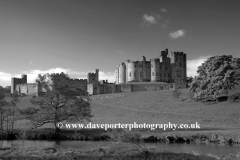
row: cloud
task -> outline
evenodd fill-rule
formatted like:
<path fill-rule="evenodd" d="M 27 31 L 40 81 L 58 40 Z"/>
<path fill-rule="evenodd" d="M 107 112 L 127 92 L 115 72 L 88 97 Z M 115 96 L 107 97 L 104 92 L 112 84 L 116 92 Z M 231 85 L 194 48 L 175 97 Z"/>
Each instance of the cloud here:
<path fill-rule="evenodd" d="M 115 82 L 115 72 L 101 72 L 100 70 L 99 75 L 99 80 L 106 80 L 107 78 L 108 82 L 113 83 Z"/>
<path fill-rule="evenodd" d="M 150 25 L 157 24 L 158 19 L 161 19 L 161 16 L 158 14 L 151 13 L 151 15 L 145 14 L 143 16 L 143 22 L 141 24 L 142 27 L 146 27 Z"/>
<path fill-rule="evenodd" d="M 33 62 L 31 59 L 29 62 L 30 66 Z"/>
<path fill-rule="evenodd" d="M 157 22 L 154 16 L 145 14 L 143 16 L 143 20 L 148 23 L 153 24 L 157 23 Z"/>
<path fill-rule="evenodd" d="M 185 36 L 186 32 L 185 30 L 177 30 L 179 31 L 172 32 L 169 34 L 170 38 L 174 39 L 178 38 L 183 37 Z"/>
<path fill-rule="evenodd" d="M 124 52 L 119 50 L 115 50 L 113 51 L 119 54 L 122 54 Z"/>
<path fill-rule="evenodd" d="M 164 8 L 160 9 L 161 12 L 166 13 L 168 11 Z"/>
<path fill-rule="evenodd" d="M 188 77 L 192 76 L 193 77 L 197 76 L 197 70 L 200 65 L 201 67 L 201 64 L 205 62 L 210 56 L 211 58 L 211 55 L 207 56 L 200 57 L 196 59 L 191 60 L 187 60 L 187 75 Z"/>
<path fill-rule="evenodd" d="M 164 28 L 167 28 L 168 27 L 168 23 L 171 21 L 167 20 L 166 21 L 163 25 L 162 23 L 162 27 Z"/>

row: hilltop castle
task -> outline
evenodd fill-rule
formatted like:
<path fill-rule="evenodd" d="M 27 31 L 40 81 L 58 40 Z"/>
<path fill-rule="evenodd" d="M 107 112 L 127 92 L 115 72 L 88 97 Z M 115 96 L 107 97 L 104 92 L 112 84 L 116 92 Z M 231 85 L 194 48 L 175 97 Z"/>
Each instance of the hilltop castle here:
<path fill-rule="evenodd" d="M 186 88 L 186 54 L 182 52 L 171 52 L 170 56 L 168 53 L 168 48 L 160 53 L 159 58 L 155 58 L 150 60 L 151 61 L 146 61 L 146 57 L 143 56 L 143 61 L 132 61 L 128 60 L 124 63 L 120 64 L 115 70 L 116 81 L 115 84 L 104 80 L 99 81 L 99 69 L 96 69 L 95 73 L 88 73 L 87 79 L 70 79 L 69 81 L 72 88 L 79 89 L 87 91 L 89 95 L 93 95 L 113 93 L 127 92 L 144 91 L 148 91 L 167 90 L 177 88 Z M 27 83 L 27 75 L 22 75 L 22 78 L 11 78 L 11 94 L 16 90 L 19 94 L 23 93 L 28 94 L 38 94 L 41 89 L 36 83 Z M 148 83 L 130 83 L 132 82 L 150 82 Z M 150 83 L 154 81 L 156 83 Z"/>
<path fill-rule="evenodd" d="M 187 78 L 186 71 L 186 54 L 182 52 L 171 52 L 170 56 L 168 53 L 168 49 L 166 49 L 160 53 L 159 58 L 155 58 L 150 60 L 151 61 L 146 61 L 146 57 L 144 55 L 142 61 L 133 61 L 127 60 L 124 64 L 124 62 L 118 66 L 115 70 L 115 74 L 116 84 L 121 84 L 131 82 L 157 82 L 178 83 L 186 83 L 186 76 Z"/>

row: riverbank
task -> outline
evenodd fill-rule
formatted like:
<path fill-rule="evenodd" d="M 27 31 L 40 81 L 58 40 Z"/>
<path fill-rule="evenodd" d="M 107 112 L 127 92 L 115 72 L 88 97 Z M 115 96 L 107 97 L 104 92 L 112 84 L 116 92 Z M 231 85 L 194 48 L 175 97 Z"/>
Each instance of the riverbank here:
<path fill-rule="evenodd" d="M 187 153 L 180 153 L 161 150 L 157 150 L 153 148 L 145 148 L 144 145 L 138 144 L 140 145 L 133 144 L 115 143 L 111 143 L 113 144 L 103 147 L 96 147 L 88 149 L 77 149 L 49 148 L 44 148 L 40 149 L 30 148 L 10 148 L 0 149 L 0 159 L 38 159 L 40 160 L 45 159 L 49 159 L 53 160 L 58 159 L 64 159 L 72 160 L 70 159 L 78 160 L 82 159 L 87 160 L 92 159 L 96 160 L 101 159 L 107 159 L 111 160 L 120 159 L 146 159 L 151 160 L 155 159 L 168 160 L 181 160 L 185 159 L 198 160 L 239 160 L 239 155 L 235 155 L 219 156 L 210 154 L 204 155 L 198 154 L 197 152 Z"/>
<path fill-rule="evenodd" d="M 239 132 L 240 134 L 240 129 L 231 130 L 231 132 L 227 129 L 208 129 L 204 130 L 184 131 L 185 130 L 179 131 L 167 131 L 163 132 L 158 130 L 152 131 L 146 130 L 134 129 L 128 132 L 139 134 L 140 138 L 143 142 L 150 142 L 173 143 L 212 143 L 227 144 L 231 145 L 236 144 L 240 144 L 240 139 Z M 23 134 L 23 130 L 14 130 L 13 135 L 9 135 L 5 134 L 0 136 L 1 140 L 18 140 L 16 139 L 23 140 L 64 140 L 95 141 L 112 141 L 113 137 L 111 130 L 97 129 L 92 129 L 70 130 L 63 130 L 57 134 L 55 134 L 54 129 L 48 129 L 44 128 L 42 129 L 28 130 Z M 120 131 L 122 130 L 117 130 Z"/>

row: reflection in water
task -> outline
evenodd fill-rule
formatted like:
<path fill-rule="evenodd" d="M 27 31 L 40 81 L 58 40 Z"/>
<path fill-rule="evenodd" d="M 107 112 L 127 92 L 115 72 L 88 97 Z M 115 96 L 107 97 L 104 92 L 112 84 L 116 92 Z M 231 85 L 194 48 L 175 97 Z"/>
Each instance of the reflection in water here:
<path fill-rule="evenodd" d="M 146 147 L 150 148 L 154 148 L 157 150 L 166 150 L 178 152 L 183 152 L 188 153 L 197 152 L 203 154 L 209 154 L 209 153 L 217 155 L 226 155 L 230 153 L 234 154 L 239 152 L 240 150 L 240 146 L 219 145 L 211 143 L 206 145 L 207 144 L 187 144 L 183 143 L 179 144 L 175 143 L 170 144 L 166 143 L 144 143 Z M 3 140 L 5 141 L 0 141 L 0 147 L 5 148 L 36 148 L 57 147 L 68 148 L 83 149 L 98 148 L 102 146 L 106 146 L 111 144 L 111 142 L 103 141 L 36 141 L 24 140 L 26 141 L 19 140 L 9 141 Z"/>

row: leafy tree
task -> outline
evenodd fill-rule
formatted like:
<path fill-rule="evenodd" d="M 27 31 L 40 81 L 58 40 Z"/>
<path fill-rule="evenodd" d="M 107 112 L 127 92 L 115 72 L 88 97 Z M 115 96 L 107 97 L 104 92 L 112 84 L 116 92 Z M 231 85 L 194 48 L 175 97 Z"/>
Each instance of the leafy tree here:
<path fill-rule="evenodd" d="M 19 119 L 19 114 L 15 114 L 18 113 L 17 107 L 17 103 L 19 103 L 20 102 L 18 98 L 19 97 L 17 93 L 17 92 L 12 93 L 14 94 L 10 94 L 10 101 L 8 106 L 9 108 L 8 107 L 7 121 L 8 121 L 10 116 L 11 118 L 11 131 L 13 134 L 13 130 L 14 122 Z M 7 128 L 8 126 L 8 122 L 7 123 Z"/>
<path fill-rule="evenodd" d="M 6 107 L 8 104 L 5 98 L 5 92 L 2 86 L 0 86 L 0 121 L 1 127 L 0 125 L 1 134 L 2 136 L 3 131 L 3 127 L 4 115 L 6 111 Z"/>
<path fill-rule="evenodd" d="M 71 87 L 71 80 L 67 74 L 62 73 L 60 74 L 49 74 L 39 75 L 36 81 L 38 84 L 41 91 L 36 99 L 32 97 L 31 102 L 34 106 L 29 107 L 25 109 L 20 110 L 20 113 L 24 115 L 28 119 L 32 121 L 33 127 L 31 128 L 37 128 L 42 126 L 48 123 L 54 124 L 55 128 L 55 133 L 58 133 L 59 129 L 55 126 L 58 122 L 67 121 L 71 121 L 75 120 L 79 121 L 83 119 L 88 119 L 89 121 L 92 116 L 91 113 L 90 99 L 87 92 L 81 90 L 77 90 Z"/>
<path fill-rule="evenodd" d="M 189 78 L 188 76 L 186 80 L 187 86 L 187 88 L 190 87 L 191 84 L 193 80 L 193 77 L 191 75 Z"/>
<path fill-rule="evenodd" d="M 195 98 L 199 97 L 203 97 L 212 95 L 215 96 L 226 95 L 230 92 L 228 91 L 234 90 L 236 86 L 240 84 L 240 58 L 234 58 L 230 55 L 224 55 L 220 56 L 216 56 L 208 58 L 201 66 L 199 66 L 197 71 L 198 75 L 193 80 L 189 89 L 195 92 Z"/>

